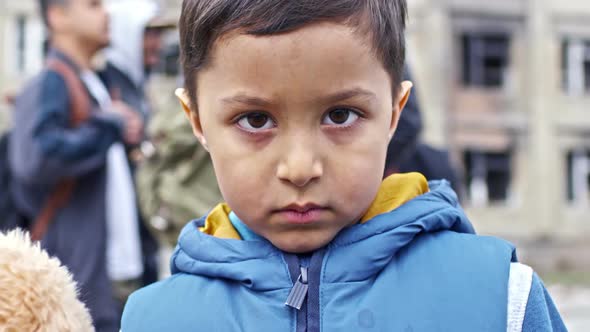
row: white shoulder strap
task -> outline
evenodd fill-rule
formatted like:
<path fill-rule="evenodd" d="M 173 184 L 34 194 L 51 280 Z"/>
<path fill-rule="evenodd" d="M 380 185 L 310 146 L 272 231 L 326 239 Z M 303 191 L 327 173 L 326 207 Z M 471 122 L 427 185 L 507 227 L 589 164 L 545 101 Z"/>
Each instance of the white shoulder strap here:
<path fill-rule="evenodd" d="M 508 301 L 507 332 L 521 332 L 523 325 L 527 304 L 532 284 L 533 270 L 528 266 L 518 263 L 512 263 L 511 265 L 509 278 Z"/>

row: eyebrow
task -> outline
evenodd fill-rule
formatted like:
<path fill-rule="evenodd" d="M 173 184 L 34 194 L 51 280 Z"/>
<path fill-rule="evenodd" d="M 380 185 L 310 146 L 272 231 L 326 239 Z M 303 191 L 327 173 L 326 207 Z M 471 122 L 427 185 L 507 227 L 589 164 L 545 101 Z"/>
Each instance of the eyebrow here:
<path fill-rule="evenodd" d="M 269 100 L 263 98 L 250 96 L 243 94 L 238 94 L 233 96 L 221 99 L 224 104 L 230 104 L 237 103 L 249 105 L 259 107 L 270 107 L 273 103 Z"/>
<path fill-rule="evenodd" d="M 359 97 L 368 99 L 372 101 L 376 99 L 376 95 L 374 93 L 362 88 L 352 88 L 334 93 L 326 96 L 321 96 L 317 100 L 325 104 L 332 104 L 341 101 L 353 98 L 357 98 Z M 265 108 L 273 105 L 273 102 L 267 99 L 259 97 L 256 97 L 244 94 L 238 94 L 233 96 L 227 97 L 222 99 L 223 104 L 232 104 L 236 103 Z"/>
<path fill-rule="evenodd" d="M 369 91 L 362 88 L 352 88 L 334 93 L 324 97 L 319 98 L 324 104 L 332 104 L 341 101 L 353 98 L 357 98 L 359 97 L 368 99 L 372 101 L 377 98 L 374 93 Z"/>

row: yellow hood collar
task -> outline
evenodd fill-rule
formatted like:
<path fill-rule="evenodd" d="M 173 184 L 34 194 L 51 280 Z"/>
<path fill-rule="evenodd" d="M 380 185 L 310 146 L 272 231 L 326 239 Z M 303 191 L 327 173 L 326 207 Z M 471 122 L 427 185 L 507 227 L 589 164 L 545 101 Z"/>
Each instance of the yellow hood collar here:
<path fill-rule="evenodd" d="M 421 173 L 408 173 L 406 174 L 395 174 L 390 176 L 383 181 L 375 199 L 361 220 L 363 224 L 378 215 L 389 212 L 395 209 L 409 201 L 429 191 L 427 180 Z M 231 210 L 227 204 L 223 203 L 215 207 L 209 214 L 206 219 L 205 226 L 200 228 L 202 232 L 219 238 L 230 239 L 242 239 L 233 226 L 229 218 Z"/>

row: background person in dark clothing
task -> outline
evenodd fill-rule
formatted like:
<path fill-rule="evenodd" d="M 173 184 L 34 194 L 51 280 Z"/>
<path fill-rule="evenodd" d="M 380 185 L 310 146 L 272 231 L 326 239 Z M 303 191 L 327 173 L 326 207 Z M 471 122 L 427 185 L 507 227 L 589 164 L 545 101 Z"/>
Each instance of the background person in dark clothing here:
<path fill-rule="evenodd" d="M 405 79 L 414 82 L 413 90 L 399 120 L 397 129 L 393 138 L 388 148 L 387 155 L 385 173 L 385 177 L 394 173 L 418 172 L 423 174 L 429 180 L 445 179 L 449 181 L 456 193 L 460 196 L 461 183 L 456 171 L 451 164 L 448 151 L 435 148 L 425 143 L 421 142 L 421 134 L 423 127 L 423 122 L 417 95 L 416 90 L 420 86 L 412 78 L 407 66 L 404 73 Z"/>
<path fill-rule="evenodd" d="M 68 267 L 80 287 L 81 298 L 89 308 L 97 331 L 113 332 L 119 330 L 120 309 L 114 299 L 109 276 L 107 249 L 111 247 L 108 240 L 107 216 L 113 214 L 107 203 L 107 191 L 114 188 L 108 183 L 110 166 L 118 166 L 123 172 L 128 165 L 120 163 L 121 158 L 113 158 L 112 148 L 123 141 L 134 142 L 141 131 L 141 122 L 136 115 L 113 103 L 112 112 L 105 112 L 99 108 L 99 100 L 89 92 L 86 80 L 93 75 L 90 63 L 94 54 L 108 44 L 108 17 L 100 0 L 41 0 L 42 13 L 49 32 L 50 50 L 47 57 L 48 61 L 58 61 L 75 74 L 74 80 L 80 88 L 76 96 L 85 100 L 87 118 L 77 126 L 72 126 L 71 119 L 76 98 L 62 74 L 48 68 L 27 84 L 16 101 L 14 123 L 9 146 L 9 151 L 15 198 L 18 208 L 31 220 L 36 220 L 47 200 L 64 179 L 74 179 L 73 192 L 51 220 L 41 240 L 42 247 Z M 117 191 L 126 189 L 118 186 Z"/>
<path fill-rule="evenodd" d="M 110 17 L 110 29 L 111 43 L 105 52 L 107 61 L 105 67 L 100 74 L 101 78 L 115 97 L 122 101 L 146 123 L 149 121 L 152 112 L 149 100 L 145 91 L 150 72 L 159 63 L 162 46 L 162 35 L 165 30 L 173 27 L 173 24 L 158 19 L 159 9 L 155 2 L 142 0 L 131 0 L 110 3 L 107 7 Z M 141 235 L 144 269 L 142 280 L 128 291 L 158 281 L 158 244 L 142 220 L 138 220 Z M 137 165 L 134 158 L 141 144 L 127 144 L 126 149 L 130 158 L 129 162 L 134 173 Z M 142 132 L 142 141 L 147 137 Z"/>

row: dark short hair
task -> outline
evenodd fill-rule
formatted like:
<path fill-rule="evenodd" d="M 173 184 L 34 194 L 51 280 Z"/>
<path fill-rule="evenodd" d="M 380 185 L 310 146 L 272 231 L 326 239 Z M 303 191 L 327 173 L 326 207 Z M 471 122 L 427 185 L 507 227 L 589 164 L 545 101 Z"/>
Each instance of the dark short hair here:
<path fill-rule="evenodd" d="M 407 0 L 184 0 L 179 24 L 180 34 L 181 62 L 185 75 L 185 85 L 193 110 L 196 102 L 196 75 L 207 63 L 210 50 L 215 41 L 225 33 L 236 30 L 242 30 L 247 34 L 264 36 L 283 33 L 295 30 L 308 24 L 324 21 L 334 21 L 349 25 L 370 36 L 373 50 L 392 78 L 394 94 L 402 80 L 405 57 L 405 29 L 407 17 Z"/>
<path fill-rule="evenodd" d="M 51 6 L 56 5 L 65 5 L 70 1 L 68 0 L 39 0 L 39 7 L 40 13 L 44 23 L 47 28 L 50 28 L 48 20 L 48 11 Z"/>

